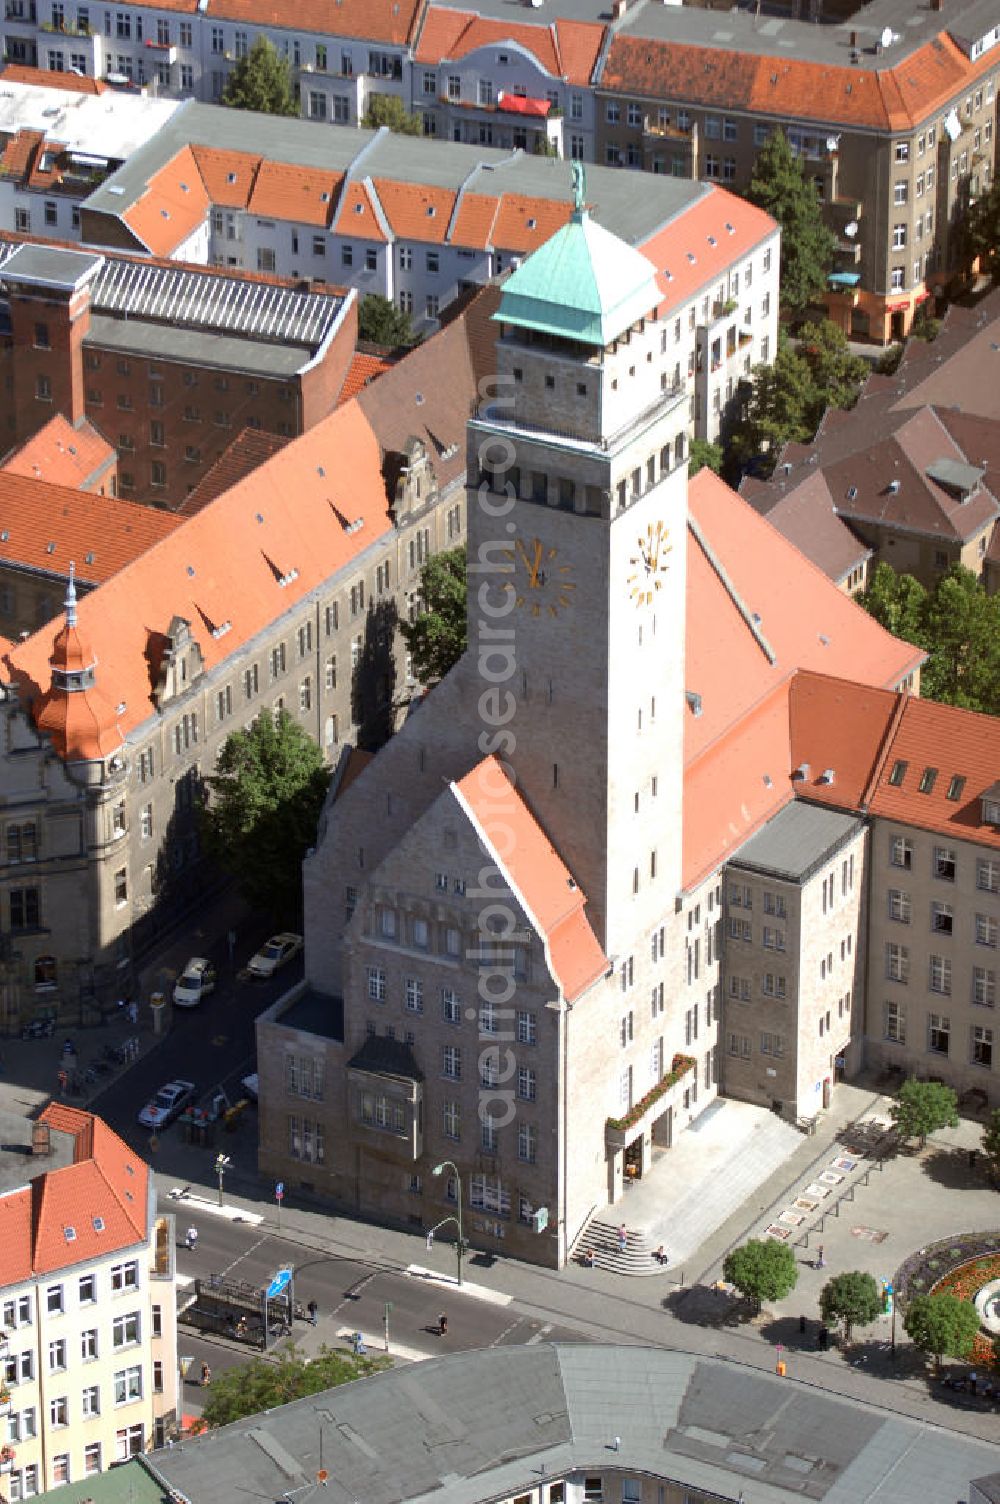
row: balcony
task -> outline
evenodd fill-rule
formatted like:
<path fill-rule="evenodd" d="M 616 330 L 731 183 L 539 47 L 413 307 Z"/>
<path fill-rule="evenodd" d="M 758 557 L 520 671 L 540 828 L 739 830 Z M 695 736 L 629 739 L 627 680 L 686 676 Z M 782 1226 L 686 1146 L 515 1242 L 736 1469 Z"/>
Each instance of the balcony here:
<path fill-rule="evenodd" d="M 146 48 L 157 52 L 164 61 L 171 66 L 177 62 L 177 47 L 168 43 L 162 43 L 148 38 L 145 43 Z"/>
<path fill-rule="evenodd" d="M 696 1063 L 693 1057 L 677 1054 L 673 1060 L 671 1070 L 621 1118 L 608 1118 L 606 1122 L 606 1148 L 611 1149 L 623 1149 L 638 1137 L 645 1135 L 655 1121 L 680 1100 Z"/>
<path fill-rule="evenodd" d="M 664 139 L 690 142 L 693 134 L 691 126 L 681 127 L 667 122 L 661 123 L 646 115 L 643 122 L 643 134 L 660 139 Z"/>

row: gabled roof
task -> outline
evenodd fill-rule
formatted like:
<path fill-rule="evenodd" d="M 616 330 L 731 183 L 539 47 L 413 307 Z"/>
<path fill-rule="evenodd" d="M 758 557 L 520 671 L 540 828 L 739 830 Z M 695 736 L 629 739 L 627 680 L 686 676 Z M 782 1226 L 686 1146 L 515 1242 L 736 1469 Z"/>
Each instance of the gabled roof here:
<path fill-rule="evenodd" d="M 589 82 L 598 57 L 605 32 L 604 26 L 593 22 L 560 19 L 548 24 L 535 24 L 483 18 L 473 12 L 431 5 L 422 26 L 414 60 L 419 64 L 439 64 L 446 61 L 457 61 L 481 47 L 501 48 L 508 43 L 526 51 L 551 78 L 563 78 L 569 83 L 584 86 Z"/>
<path fill-rule="evenodd" d="M 769 215 L 737 196 L 711 185 L 703 185 L 700 197 L 640 244 L 642 251 L 654 265 L 662 298 L 659 310 L 661 318 L 686 303 L 701 289 L 716 286 L 731 265 L 777 233 L 777 227 Z"/>
<path fill-rule="evenodd" d="M 340 187 L 343 182 L 343 173 L 299 166 L 283 162 L 262 160 L 255 175 L 247 207 L 250 213 L 269 218 L 291 220 L 325 228 L 330 224 Z"/>
<path fill-rule="evenodd" d="M 356 402 L 338 409 L 182 524 L 78 604 L 79 625 L 97 658 L 97 686 L 105 685 L 124 706 L 117 721 L 127 735 L 142 727 L 154 713 L 153 691 L 166 633 L 175 615 L 189 622 L 208 670 L 221 664 L 382 536 L 390 526 L 380 469 L 381 455 L 375 435 Z M 51 624 L 14 648 L 4 659 L 10 676 L 30 699 L 48 684 L 53 631 Z M 348 531 L 344 522 L 361 524 Z"/>
<path fill-rule="evenodd" d="M 837 514 L 826 476 L 822 470 L 814 470 L 798 487 L 781 498 L 765 514 L 769 523 L 796 547 L 829 578 L 838 584 L 872 556 L 873 550 L 862 542 Z M 754 506 L 755 491 L 744 484 L 739 492 Z"/>
<path fill-rule="evenodd" d="M 211 206 L 192 148 L 186 145 L 150 179 L 146 193 L 123 211 L 121 218 L 140 243 L 154 255 L 169 255 L 204 222 Z"/>
<path fill-rule="evenodd" d="M 391 362 L 377 355 L 359 352 L 355 352 L 353 357 L 338 400 L 338 405 L 342 405 L 357 395 L 385 372 L 391 368 Z"/>
<path fill-rule="evenodd" d="M 983 823 L 981 797 L 992 787 L 1000 773 L 1000 722 L 994 717 L 910 696 L 905 701 L 881 771 L 871 795 L 870 809 L 877 816 L 1000 849 L 1000 828 Z M 898 784 L 888 782 L 896 762 L 906 762 L 906 770 Z M 928 770 L 937 770 L 933 779 L 924 777 Z M 921 792 L 921 784 L 931 785 L 928 792 Z"/>
<path fill-rule="evenodd" d="M 178 509 L 179 514 L 186 517 L 198 511 L 242 480 L 291 442 L 291 438 L 260 429 L 245 428 L 206 472 Z"/>
<path fill-rule="evenodd" d="M 117 453 L 85 418 L 75 428 L 61 413 L 56 415 L 4 461 L 0 469 L 8 473 L 84 490 L 93 490 L 117 464 Z"/>
<path fill-rule="evenodd" d="M 5 84 L 19 84 L 39 86 L 48 89 L 56 88 L 75 93 L 95 95 L 110 92 L 110 86 L 102 80 L 82 75 L 35 68 L 9 63 L 3 67 L 0 74 Z M 192 0 L 190 8 L 195 10 L 197 0 Z"/>
<path fill-rule="evenodd" d="M 99 585 L 178 528 L 178 519 L 169 513 L 111 497 L 97 495 L 27 477 L 5 466 L 0 472 L 0 561 L 65 579 L 73 561 L 78 577 L 89 584 Z"/>
<path fill-rule="evenodd" d="M 454 189 L 419 183 L 411 183 L 378 177 L 374 181 L 377 194 L 394 237 L 402 241 L 415 240 L 444 244 L 458 193 Z"/>
<path fill-rule="evenodd" d="M 549 967 L 566 1000 L 571 1002 L 608 971 L 610 965 L 585 915 L 586 898 L 495 757 L 484 758 L 459 782 L 449 784 L 452 792 L 545 945 Z"/>

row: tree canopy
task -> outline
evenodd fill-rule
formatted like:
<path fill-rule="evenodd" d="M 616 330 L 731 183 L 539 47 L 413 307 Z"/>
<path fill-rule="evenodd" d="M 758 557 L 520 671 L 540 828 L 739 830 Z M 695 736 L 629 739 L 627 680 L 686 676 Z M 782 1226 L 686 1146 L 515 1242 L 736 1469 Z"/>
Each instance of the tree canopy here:
<path fill-rule="evenodd" d="M 909 574 L 897 574 L 888 563 L 878 564 L 869 588 L 858 600 L 886 629 L 926 650 L 930 654 L 921 674 L 921 696 L 992 714 L 1000 714 L 1000 596 L 989 594 L 972 572 L 957 563 L 929 590 Z"/>
<path fill-rule="evenodd" d="M 727 1254 L 723 1263 L 723 1277 L 753 1303 L 758 1312 L 763 1300 L 780 1300 L 790 1293 L 798 1280 L 798 1267 L 793 1250 L 784 1244 L 773 1239 L 751 1240 Z"/>
<path fill-rule="evenodd" d="M 414 674 L 423 683 L 431 683 L 443 677 L 461 656 L 467 644 L 466 603 L 466 548 L 462 546 L 433 556 L 423 566 L 421 572 L 421 594 L 425 610 L 413 623 L 401 622 L 400 629 L 412 657 Z"/>
<path fill-rule="evenodd" d="M 363 122 L 364 128 L 375 129 L 386 126 L 394 133 L 416 136 L 423 134 L 423 124 L 420 115 L 407 113 L 401 99 L 396 96 L 375 93 L 371 95 Z"/>
<path fill-rule="evenodd" d="M 867 372 L 865 362 L 851 353 L 845 334 L 829 320 L 805 324 L 795 344 L 782 334 L 773 364 L 762 363 L 753 369 L 750 396 L 732 432 L 730 446 L 733 457 L 744 467 L 752 463 L 758 470 L 772 467 L 782 447 L 788 442 L 805 443 L 813 437 L 827 406 L 848 407 L 854 403 Z"/>
<path fill-rule="evenodd" d="M 978 256 L 982 272 L 996 279 L 1000 273 L 1000 180 L 995 179 L 988 191 L 980 196 L 967 212 L 964 223 L 963 240 L 966 260 L 971 264 Z"/>
<path fill-rule="evenodd" d="M 839 1322 L 843 1324 L 845 1341 L 850 1343 L 853 1326 L 871 1324 L 883 1311 L 882 1291 L 872 1275 L 859 1271 L 849 1271 L 832 1277 L 824 1286 L 820 1298 L 820 1307 L 823 1320 L 828 1326 Z"/>
<path fill-rule="evenodd" d="M 398 307 L 390 300 L 378 294 L 368 294 L 360 300 L 358 315 L 358 338 L 391 349 L 407 347 L 415 343 L 417 338 L 413 329 L 410 315 Z"/>
<path fill-rule="evenodd" d="M 939 1367 L 943 1357 L 950 1356 L 962 1359 L 971 1356 L 974 1341 L 979 1329 L 979 1316 L 973 1304 L 950 1293 L 917 1296 L 909 1304 L 904 1319 L 905 1330 L 917 1347 L 933 1357 Z"/>
<path fill-rule="evenodd" d="M 958 1127 L 957 1097 L 954 1089 L 939 1082 L 925 1081 L 910 1078 L 903 1083 L 896 1100 L 890 1104 L 890 1114 L 900 1135 L 905 1138 L 918 1138 L 922 1147 L 930 1134 L 945 1127 Z"/>
<path fill-rule="evenodd" d="M 298 116 L 300 112 L 295 95 L 290 64 L 265 37 L 258 37 L 245 57 L 240 58 L 231 72 L 222 96 L 222 103 L 232 108 L 255 111 L 280 116 Z"/>
<path fill-rule="evenodd" d="M 694 476 L 701 468 L 708 468 L 718 475 L 721 471 L 724 457 L 722 448 L 719 444 L 700 438 L 695 438 L 691 440 L 689 452 L 689 476 Z"/>
<path fill-rule="evenodd" d="M 991 1112 L 990 1116 L 982 1136 L 982 1150 L 988 1162 L 990 1170 L 995 1178 L 1000 1170 L 1000 1108 L 994 1108 Z"/>
<path fill-rule="evenodd" d="M 800 312 L 823 296 L 836 250 L 836 238 L 824 223 L 822 207 L 814 184 L 805 174 L 802 164 L 794 154 L 783 130 L 776 128 L 758 154 L 747 194 L 749 200 L 771 214 L 781 227 L 780 289 L 783 306 L 790 312 Z"/>
<path fill-rule="evenodd" d="M 281 1354 L 276 1362 L 259 1357 L 250 1362 L 221 1371 L 213 1377 L 202 1418 L 205 1427 L 217 1428 L 233 1421 L 354 1380 L 387 1367 L 389 1360 L 383 1357 L 359 1358 L 324 1346 L 314 1360 L 308 1361 L 298 1356 L 294 1349 Z"/>
<path fill-rule="evenodd" d="M 303 728 L 282 710 L 275 721 L 269 712 L 260 714 L 248 730 L 234 731 L 222 745 L 215 774 L 205 780 L 211 796 L 202 818 L 207 851 L 236 879 L 243 893 L 253 905 L 270 911 L 277 919 L 292 922 L 301 911 L 301 864 L 306 851 L 313 842 L 330 775 L 319 749 Z"/>

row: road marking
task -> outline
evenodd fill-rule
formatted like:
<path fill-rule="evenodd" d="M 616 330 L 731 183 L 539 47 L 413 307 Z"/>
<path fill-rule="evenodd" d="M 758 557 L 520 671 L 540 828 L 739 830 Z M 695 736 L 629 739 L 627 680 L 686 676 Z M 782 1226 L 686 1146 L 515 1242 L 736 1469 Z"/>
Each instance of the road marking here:
<path fill-rule="evenodd" d="M 362 1289 L 371 1281 L 376 1278 L 378 1271 L 372 1271 L 357 1282 L 346 1292 L 342 1300 L 332 1310 L 331 1315 L 336 1315 L 346 1306 L 351 1305 L 359 1296 Z"/>
<path fill-rule="evenodd" d="M 270 1233 L 265 1233 L 254 1244 L 249 1247 L 220 1272 L 223 1278 L 244 1259 L 248 1257 L 270 1238 Z"/>
<path fill-rule="evenodd" d="M 413 1362 L 425 1361 L 436 1355 L 431 1353 L 398 1344 L 390 1338 L 390 1345 L 389 1356 Z M 370 1357 L 385 1356 L 384 1337 L 376 1338 L 362 1332 L 362 1340 Z M 351 1333 L 341 1333 L 340 1337 L 343 1341 L 351 1343 Z"/>
<path fill-rule="evenodd" d="M 552 1322 L 542 1326 L 539 1331 L 531 1336 L 525 1345 L 531 1345 L 539 1343 L 544 1340 L 546 1336 L 552 1329 Z"/>
<path fill-rule="evenodd" d="M 514 1321 L 497 1336 L 489 1345 L 494 1348 L 504 1342 L 508 1335 L 514 1331 L 521 1323 L 522 1318 L 519 1318 Z"/>
<path fill-rule="evenodd" d="M 512 1295 L 501 1293 L 474 1283 L 463 1282 L 459 1290 L 455 1276 L 446 1275 L 412 1264 L 403 1271 L 409 1277 L 422 1280 L 433 1285 L 447 1287 L 450 1291 L 496 1305 L 505 1307 L 510 1305 L 514 1299 Z"/>

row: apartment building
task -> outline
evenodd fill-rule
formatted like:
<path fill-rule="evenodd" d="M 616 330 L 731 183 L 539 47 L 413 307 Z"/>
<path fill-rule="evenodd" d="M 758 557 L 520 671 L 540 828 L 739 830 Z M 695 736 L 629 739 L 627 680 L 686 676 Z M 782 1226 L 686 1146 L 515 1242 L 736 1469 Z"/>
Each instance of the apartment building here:
<path fill-rule="evenodd" d="M 3 1337 L 0 1346 L 0 1374 L 10 1402 L 0 1412 L 5 1457 L 0 1487 L 10 1501 L 22 1500 L 60 1485 L 79 1482 L 164 1442 L 179 1421 L 173 1217 L 157 1214 L 155 1187 L 148 1166 L 97 1116 L 52 1102 L 35 1125 L 14 1119 L 42 1156 L 27 1185 L 11 1181 L 11 1163 L 2 1165 L 5 1184 L 0 1196 L 4 1254 L 0 1285 Z"/>
<path fill-rule="evenodd" d="M 715 180 L 742 192 L 751 180 L 757 153 L 779 125 L 816 186 L 839 248 L 826 299 L 828 313 L 847 333 L 881 342 L 907 334 L 918 307 L 962 268 L 960 222 L 965 209 L 993 182 L 999 34 L 994 10 L 980 0 L 943 5 L 940 0 L 916 14 L 900 0 L 880 0 L 836 25 L 772 16 L 762 23 L 752 10 L 736 11 L 722 24 L 711 9 L 630 6 L 612 39 L 598 73 L 598 161 L 657 172 Z"/>
<path fill-rule="evenodd" d="M 331 278 L 359 292 L 381 294 L 412 315 L 418 328 L 432 329 L 454 298 L 508 270 L 546 241 L 572 214 L 571 170 L 561 163 L 459 144 L 441 144 L 430 152 L 424 142 L 388 133 L 316 132 L 301 122 L 261 117 L 254 134 L 261 155 L 244 152 L 246 117 L 189 103 L 82 206 L 82 233 L 88 244 L 118 246 L 166 257 L 178 255 L 297 277 Z M 660 178 L 641 196 L 623 175 L 599 167 L 591 172 L 586 189 L 597 221 L 644 254 L 658 270 L 665 298 L 660 347 L 650 354 L 662 389 L 686 393 L 691 436 L 717 438 L 742 378 L 757 364 L 772 361 L 777 347 L 779 233 L 772 219 L 718 187 Z M 161 201 L 174 206 L 166 219 L 157 210 Z"/>
<path fill-rule="evenodd" d="M 143 94 L 121 94 L 100 80 L 19 67 L 10 63 L 0 77 L 0 228 L 70 240 L 80 238 L 80 204 L 101 180 L 116 169 L 173 114 L 179 102 Z"/>
<path fill-rule="evenodd" d="M 429 6 L 419 24 L 409 71 L 411 112 L 421 117 L 425 136 L 589 161 L 595 161 L 595 99 L 590 85 L 606 34 L 605 27 L 593 22 L 559 18 L 546 25 L 521 23 L 441 6 Z"/>
<path fill-rule="evenodd" d="M 687 483 L 687 399 L 658 380 L 659 351 L 674 338 L 670 290 L 643 256 L 591 221 L 581 204 L 568 224 L 502 284 L 499 395 L 479 402 L 468 428 L 470 651 L 325 813 L 316 847 L 304 865 L 306 980 L 258 1020 L 262 1171 L 368 1214 L 429 1229 L 456 1205 L 460 1176 L 469 1236 L 480 1246 L 558 1267 L 596 1206 L 619 1201 L 629 1177 L 649 1173 L 718 1092 L 727 1003 L 719 993 L 726 862 L 789 801 L 789 684 L 797 669 L 859 671 L 888 692 L 913 678 L 923 655 L 890 637 L 708 471 Z M 803 1050 L 802 1079 L 830 1069 Z M 802 903 L 804 932 L 816 898 L 808 883 Z"/>
<path fill-rule="evenodd" d="M 117 489 L 123 497 L 176 509 L 241 430 L 249 426 L 292 438 L 314 425 L 335 408 L 353 357 L 357 323 L 356 298 L 327 289 L 299 288 L 253 274 L 165 264 L 0 236 L 0 295 L 5 297 L 10 327 L 0 339 L 0 376 L 7 394 L 6 443 L 22 444 L 60 413 L 73 428 L 88 422 L 113 444 L 118 456 Z M 155 213 L 170 216 L 163 204 Z"/>
<path fill-rule="evenodd" d="M 213 876 L 200 852 L 197 815 L 203 781 L 229 732 L 283 709 L 308 731 L 335 767 L 349 744 L 378 745 L 405 711 L 416 685 L 394 626 L 418 609 L 421 567 L 431 554 L 465 539 L 461 441 L 470 392 L 489 369 L 491 292 L 480 302 L 346 406 L 268 455 L 251 446 L 250 469 L 227 459 L 230 483 L 127 561 L 114 505 L 88 523 L 86 540 L 95 562 L 79 564 L 86 579 L 117 551 L 121 566 L 80 599 L 69 589 L 63 617 L 10 650 L 5 658 L 0 800 L 6 812 L 0 849 L 0 928 L 9 941 L 0 958 L 0 1031 L 7 1032 L 43 1010 L 76 1019 L 111 1001 L 130 981 L 132 958 L 189 907 Z"/>

